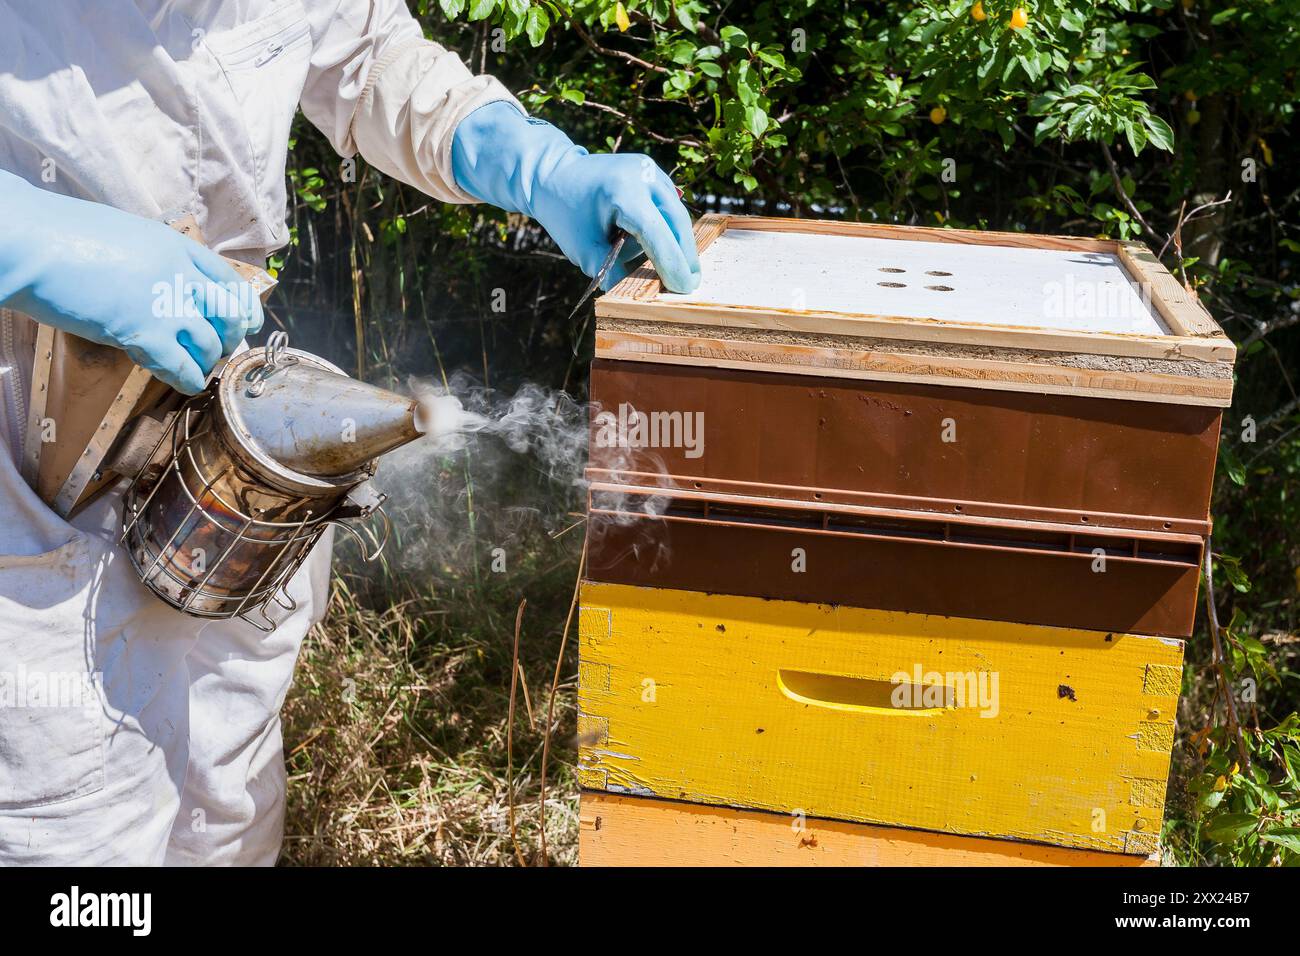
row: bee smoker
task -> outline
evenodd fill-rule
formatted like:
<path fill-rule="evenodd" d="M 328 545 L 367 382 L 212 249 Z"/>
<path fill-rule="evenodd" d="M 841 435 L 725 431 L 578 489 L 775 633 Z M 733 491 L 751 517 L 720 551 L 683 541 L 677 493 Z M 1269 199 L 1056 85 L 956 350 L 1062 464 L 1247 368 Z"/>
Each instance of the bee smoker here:
<path fill-rule="evenodd" d="M 207 618 L 243 618 L 267 633 L 277 625 L 269 613 L 275 604 L 289 612 L 296 607 L 285 586 L 327 527 L 338 526 L 358 539 L 367 561 L 378 557 L 391 531 L 381 495 L 370 484 L 379 456 L 420 436 L 416 401 L 350 378 L 334 365 L 306 352 L 289 348 L 284 332 L 275 332 L 265 346 L 234 355 L 207 389 L 170 413 L 138 418 L 115 457 L 114 470 L 134 476 L 126 492 L 121 540 L 144 584 L 167 603 L 189 614 Z"/>

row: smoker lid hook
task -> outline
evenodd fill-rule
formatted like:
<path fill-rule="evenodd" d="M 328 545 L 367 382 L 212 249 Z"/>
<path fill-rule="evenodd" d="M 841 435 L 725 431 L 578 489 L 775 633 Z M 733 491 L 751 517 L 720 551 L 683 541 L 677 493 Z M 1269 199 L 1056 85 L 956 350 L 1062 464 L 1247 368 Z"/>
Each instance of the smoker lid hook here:
<path fill-rule="evenodd" d="M 285 355 L 288 345 L 288 334 L 282 330 L 277 330 L 271 334 L 264 348 L 264 363 L 248 371 L 245 376 L 245 381 L 249 383 L 246 391 L 247 397 L 256 398 L 264 392 L 266 380 L 278 370 L 298 363 L 297 356 Z"/>

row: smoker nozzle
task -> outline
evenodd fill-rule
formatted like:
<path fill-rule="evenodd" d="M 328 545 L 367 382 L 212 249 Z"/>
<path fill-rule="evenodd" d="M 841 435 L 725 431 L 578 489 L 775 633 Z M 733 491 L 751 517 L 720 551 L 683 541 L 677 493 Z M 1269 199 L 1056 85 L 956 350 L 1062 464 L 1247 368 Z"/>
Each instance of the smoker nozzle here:
<path fill-rule="evenodd" d="M 272 372 L 264 372 L 266 365 L 255 366 L 222 391 L 223 412 L 240 440 L 283 467 L 312 477 L 333 478 L 354 474 L 385 453 L 417 439 L 422 433 L 417 423 L 417 404 L 414 400 L 321 367 L 307 364 L 291 355 L 283 358 Z"/>

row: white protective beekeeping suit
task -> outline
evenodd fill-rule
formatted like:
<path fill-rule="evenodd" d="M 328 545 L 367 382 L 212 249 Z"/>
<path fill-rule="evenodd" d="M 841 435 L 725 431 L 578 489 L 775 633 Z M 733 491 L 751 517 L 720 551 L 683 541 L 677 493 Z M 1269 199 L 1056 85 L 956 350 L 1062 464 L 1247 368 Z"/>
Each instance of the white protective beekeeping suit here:
<path fill-rule="evenodd" d="M 107 494 L 69 524 L 50 511 L 18 476 L 35 325 L 23 315 L 0 310 L 0 516 L 0 863 L 273 863 L 282 835 L 285 778 L 278 716 L 302 639 L 323 612 L 328 580 L 328 543 L 320 546 L 290 587 L 301 607 L 268 636 L 241 622 L 202 622 L 166 607 L 142 586 L 118 544 L 121 493 Z M 299 106 L 342 155 L 353 154 L 445 201 L 470 202 L 451 177 L 451 140 L 458 121 L 484 103 L 512 98 L 494 79 L 473 76 L 455 55 L 426 40 L 400 0 L 0 0 L 0 167 L 41 186 L 159 220 L 191 212 L 217 252 L 256 263 L 286 242 L 286 154 L 291 122 Z"/>

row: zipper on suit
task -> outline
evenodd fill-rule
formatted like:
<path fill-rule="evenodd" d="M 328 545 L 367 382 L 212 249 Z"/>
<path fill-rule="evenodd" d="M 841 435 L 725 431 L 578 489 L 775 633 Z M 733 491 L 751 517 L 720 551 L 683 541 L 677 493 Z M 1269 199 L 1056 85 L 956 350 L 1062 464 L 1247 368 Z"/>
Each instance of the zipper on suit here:
<path fill-rule="evenodd" d="M 256 69 L 267 65 L 277 59 L 286 49 L 310 33 L 309 25 L 304 22 L 286 27 L 276 34 L 225 54 L 218 53 L 218 57 L 228 69 L 238 69 L 249 67 Z"/>
<path fill-rule="evenodd" d="M 15 316 L 11 310 L 0 308 L 0 372 L 5 378 L 5 397 L 0 402 L 0 425 L 15 463 L 19 462 L 23 446 L 27 412 L 21 370 L 15 343 Z"/>

